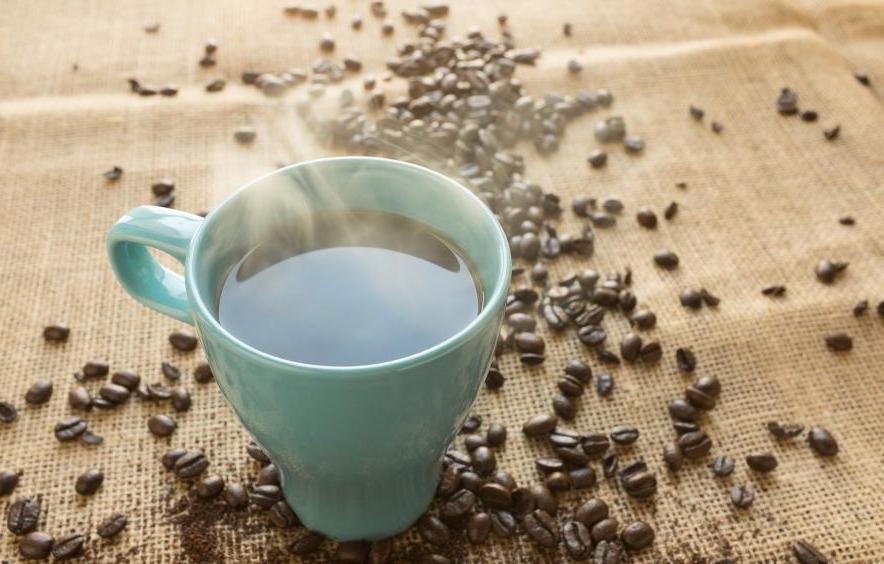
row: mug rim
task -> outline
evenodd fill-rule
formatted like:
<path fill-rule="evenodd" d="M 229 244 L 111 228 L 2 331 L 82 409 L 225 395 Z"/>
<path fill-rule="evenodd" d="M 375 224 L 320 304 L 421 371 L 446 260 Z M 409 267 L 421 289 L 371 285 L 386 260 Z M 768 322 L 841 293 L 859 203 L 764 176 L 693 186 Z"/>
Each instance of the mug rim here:
<path fill-rule="evenodd" d="M 417 164 L 387 158 L 360 156 L 342 156 L 308 160 L 277 169 L 245 184 L 228 196 L 209 213 L 193 237 L 185 264 L 185 284 L 189 301 L 195 314 L 215 332 L 258 360 L 275 365 L 315 372 L 330 373 L 342 376 L 388 372 L 438 357 L 449 350 L 466 342 L 476 334 L 501 308 L 508 291 L 512 265 L 508 240 L 502 227 L 490 209 L 472 192 L 455 180 L 439 172 Z M 456 333 L 430 347 L 406 356 L 378 363 L 340 366 L 305 363 L 282 358 L 262 351 L 242 341 L 227 330 L 211 312 L 198 288 L 195 270 L 205 233 L 210 229 L 215 212 L 230 203 L 243 192 L 271 177 L 295 170 L 333 161 L 367 162 L 414 170 L 435 178 L 466 194 L 467 198 L 480 208 L 483 217 L 493 225 L 497 240 L 497 258 L 501 266 L 489 296 L 478 315 Z"/>

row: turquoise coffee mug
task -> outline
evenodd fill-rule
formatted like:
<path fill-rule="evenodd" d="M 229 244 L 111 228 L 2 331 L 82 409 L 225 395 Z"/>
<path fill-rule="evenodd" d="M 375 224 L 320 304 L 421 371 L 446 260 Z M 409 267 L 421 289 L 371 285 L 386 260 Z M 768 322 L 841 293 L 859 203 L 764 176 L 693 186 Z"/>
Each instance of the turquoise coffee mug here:
<path fill-rule="evenodd" d="M 379 158 L 345 157 L 311 161 L 280 169 L 243 187 L 204 218 L 187 213 L 153 206 L 137 207 L 121 218 L 108 233 L 110 262 L 121 284 L 137 301 L 178 320 L 195 325 L 218 384 L 240 420 L 279 468 L 285 497 L 307 528 L 340 540 L 384 539 L 410 526 L 428 507 L 438 482 L 442 456 L 467 415 L 490 364 L 503 315 L 512 268 L 507 238 L 493 214 L 477 197 L 451 179 L 420 166 Z M 302 219 L 304 209 L 335 209 L 373 209 L 397 213 L 429 224 L 458 245 L 474 263 L 483 293 L 483 309 L 475 319 L 454 336 L 418 354 L 378 364 L 361 366 L 324 366 L 304 364 L 271 356 L 236 339 L 217 320 L 217 295 L 231 267 L 249 251 L 256 238 L 285 232 L 285 226 Z M 184 278 L 158 264 L 147 247 L 170 254 L 184 265 Z M 295 302 L 280 307 L 299 307 Z"/>

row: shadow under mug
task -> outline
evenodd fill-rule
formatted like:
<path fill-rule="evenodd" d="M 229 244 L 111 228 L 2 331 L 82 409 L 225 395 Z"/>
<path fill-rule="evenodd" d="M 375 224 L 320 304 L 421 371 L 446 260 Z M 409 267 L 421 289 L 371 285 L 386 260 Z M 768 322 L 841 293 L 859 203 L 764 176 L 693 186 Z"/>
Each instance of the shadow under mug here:
<path fill-rule="evenodd" d="M 177 320 L 196 325 L 207 358 L 222 392 L 243 424 L 279 468 L 284 496 L 307 528 L 340 540 L 379 540 L 406 529 L 427 509 L 438 483 L 442 455 L 460 427 L 478 393 L 494 351 L 510 282 L 511 262 L 507 238 L 491 211 L 473 194 L 449 178 L 422 167 L 393 160 L 362 157 L 343 157 L 310 161 L 280 169 L 241 188 L 206 217 L 153 206 L 136 207 L 118 221 L 107 235 L 110 261 L 121 284 L 138 301 Z M 424 222 L 455 242 L 473 263 L 483 294 L 483 310 L 456 335 L 430 348 L 407 357 L 365 366 L 324 366 L 304 364 L 271 356 L 238 340 L 221 326 L 217 317 L 217 296 L 229 271 L 254 241 L 249 225 L 260 224 L 264 234 L 285 231 L 303 207 L 310 209 L 365 209 L 391 212 Z M 184 265 L 184 278 L 160 265 L 149 252 L 148 246 L 169 254 Z M 280 307 L 299 307 L 295 302 Z"/>

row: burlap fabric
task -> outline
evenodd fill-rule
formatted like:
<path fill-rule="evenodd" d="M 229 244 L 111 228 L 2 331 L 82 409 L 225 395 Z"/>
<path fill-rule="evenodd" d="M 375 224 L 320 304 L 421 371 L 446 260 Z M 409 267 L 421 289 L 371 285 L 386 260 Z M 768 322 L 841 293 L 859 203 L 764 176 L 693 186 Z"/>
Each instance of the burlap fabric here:
<path fill-rule="evenodd" d="M 653 503 L 635 503 L 611 482 L 561 497 L 566 508 L 594 494 L 606 500 L 621 523 L 640 517 L 656 526 L 657 542 L 637 562 L 792 561 L 789 541 L 807 538 L 837 562 L 884 561 L 884 412 L 884 321 L 874 315 L 855 320 L 849 310 L 858 299 L 884 300 L 884 117 L 879 90 L 884 79 L 884 3 L 723 1 L 499 2 L 453 2 L 449 33 L 462 33 L 474 23 L 495 34 L 497 13 L 507 12 L 519 45 L 544 48 L 540 65 L 518 71 L 531 93 L 607 87 L 617 96 L 611 112 L 625 116 L 630 130 L 648 141 L 645 153 L 635 158 L 613 150 L 607 169 L 592 172 L 586 165 L 596 114 L 574 122 L 559 153 L 544 160 L 526 147 L 528 177 L 568 199 L 578 194 L 620 197 L 628 209 L 617 228 L 600 233 L 592 260 L 563 259 L 549 264 L 555 277 L 590 266 L 603 272 L 632 267 L 639 301 L 657 311 L 665 359 L 657 368 L 616 368 L 616 393 L 607 401 L 586 393 L 573 427 L 584 432 L 630 422 L 642 430 L 637 445 L 623 451 L 624 461 L 645 458 L 656 471 L 660 487 Z M 90 561 L 177 562 L 195 558 L 173 516 L 184 489 L 157 461 L 170 445 L 206 449 L 218 474 L 250 483 L 258 468 L 243 452 L 247 438 L 214 385 L 194 384 L 190 371 L 202 355 L 173 353 L 165 336 L 180 325 L 135 303 L 117 284 L 105 257 L 104 232 L 122 212 L 150 201 L 150 182 L 166 175 L 177 180 L 176 208 L 195 211 L 209 208 L 244 182 L 280 164 L 325 155 L 297 119 L 290 98 L 275 101 L 238 82 L 241 70 L 309 67 L 321 32 L 332 30 L 339 55 L 356 54 L 376 74 L 399 42 L 412 35 L 397 15 L 410 2 L 387 2 L 398 28 L 394 38 L 383 39 L 365 1 L 339 0 L 337 19 L 312 22 L 284 17 L 278 3 L 213 2 L 5 1 L 0 12 L 0 249 L 0 343 L 4 365 L 0 396 L 21 408 L 18 422 L 0 426 L 0 468 L 24 471 L 17 495 L 40 495 L 45 511 L 39 528 L 56 534 L 91 531 Z M 72 413 L 65 401 L 77 368 L 96 356 L 157 382 L 163 359 L 181 365 L 195 402 L 170 440 L 156 439 L 146 431 L 148 415 L 170 408 L 135 400 L 117 410 L 88 414 L 89 426 L 106 439 L 100 447 L 58 443 L 51 435 L 54 423 Z M 538 480 L 532 459 L 547 448 L 524 440 L 518 429 L 531 414 L 549 411 L 556 376 L 570 357 L 591 358 L 576 339 L 549 336 L 546 365 L 530 370 L 508 355 L 501 362 L 508 383 L 497 393 L 482 392 L 474 412 L 510 428 L 510 439 L 497 458 L 522 484 Z M 699 358 L 698 374 L 715 374 L 725 388 L 705 427 L 715 438 L 715 452 L 737 457 L 737 471 L 728 479 L 714 479 L 705 461 L 669 475 L 660 459 L 661 444 L 675 436 L 664 406 L 689 382 L 676 371 L 673 352 L 677 346 L 690 346 Z M 267 516 L 254 512 L 237 527 L 219 523 L 197 526 L 216 547 L 212 559 L 229 562 L 285 561 L 284 545 L 301 531 L 271 531 L 263 526 Z M 776 445 L 763 426 L 769 419 L 822 425 L 836 434 L 842 449 L 838 458 L 823 461 L 803 444 Z M 563 552 L 539 549 L 523 536 L 451 553 L 464 562 L 549 562 L 565 560 Z M 773 100 L 785 84 L 800 92 L 802 106 L 819 110 L 819 124 L 778 117 Z M 660 210 L 673 199 L 680 203 L 680 215 L 651 232 L 638 228 L 631 216 L 640 204 Z M 703 286 L 723 298 L 720 307 L 691 313 L 677 303 L 680 289 Z M 847 274 L 830 288 L 815 281 L 812 267 L 824 256 L 851 262 Z M 176 83 L 182 88 L 177 98 L 141 98 L 128 92 L 126 77 L 157 84 Z M 96 540 L 95 525 L 116 510 L 129 515 L 129 529 L 114 543 Z M 752 475 L 741 459 L 752 450 L 773 451 L 781 464 L 769 478 Z M 73 493 L 75 477 L 93 466 L 105 470 L 105 486 L 88 500 Z M 38 377 L 52 380 L 56 395 L 43 407 L 24 407 L 23 394 Z M 831 329 L 844 329 L 856 339 L 853 353 L 835 355 L 825 350 L 821 335 Z M 734 510 L 727 497 L 730 485 L 753 481 L 758 498 L 750 510 Z M 39 337 L 44 323 L 69 322 L 73 336 L 62 346 L 47 344 Z M 669 274 L 652 266 L 651 254 L 664 246 L 680 254 L 683 267 Z M 417 556 L 427 549 L 412 532 L 397 539 L 397 558 Z M 219 39 L 218 66 L 207 70 L 197 65 L 206 38 Z M 258 129 L 258 140 L 249 148 L 233 143 L 232 129 L 247 123 Z M 4 528 L 0 533 L 0 560 L 18 561 L 16 541 Z M 786 284 L 787 294 L 773 301 L 759 292 L 766 283 Z M 215 76 L 229 79 L 227 90 L 211 96 L 202 89 Z M 115 164 L 126 170 L 119 183 L 107 183 L 100 174 Z M 362 32 L 350 32 L 348 19 L 354 10 L 367 16 Z M 628 330 L 624 320 L 606 322 L 614 343 Z M 692 102 L 707 110 L 705 126 L 686 116 Z M 851 75 L 858 67 L 870 72 L 872 88 L 862 87 Z M 821 129 L 841 123 L 841 138 L 826 143 Z M 586 65 L 579 77 L 564 71 L 572 56 Z M 561 231 L 578 231 L 578 223 L 568 212 Z M 838 216 L 855 215 L 857 226 L 840 226 Z M 141 30 L 155 20 L 163 26 L 155 36 Z M 726 129 L 715 136 L 708 121 L 719 120 Z M 400 81 L 381 85 L 388 93 L 403 89 Z M 560 26 L 569 20 L 574 37 L 563 37 Z M 326 543 L 318 560 L 329 559 L 333 545 Z M 358 77 L 352 81 L 359 100 L 364 99 Z"/>

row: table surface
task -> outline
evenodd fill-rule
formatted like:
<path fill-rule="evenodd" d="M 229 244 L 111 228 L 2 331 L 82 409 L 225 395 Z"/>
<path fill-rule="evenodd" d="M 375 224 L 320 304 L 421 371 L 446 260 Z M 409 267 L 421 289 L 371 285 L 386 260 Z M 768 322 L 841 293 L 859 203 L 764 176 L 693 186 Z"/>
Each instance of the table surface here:
<path fill-rule="evenodd" d="M 594 495 L 606 500 L 621 523 L 640 518 L 655 525 L 658 540 L 634 562 L 792 561 L 790 542 L 806 538 L 839 563 L 883 560 L 884 463 L 884 321 L 873 313 L 856 320 L 850 311 L 857 300 L 884 301 L 884 110 L 880 101 L 884 74 L 884 3 L 871 1 L 600 1 L 494 2 L 451 1 L 448 38 L 475 25 L 496 36 L 498 13 L 507 13 L 517 44 L 544 50 L 538 65 L 517 71 L 530 94 L 609 88 L 616 98 L 612 107 L 571 123 L 560 151 L 545 159 L 525 145 L 527 177 L 568 200 L 579 194 L 621 198 L 627 207 L 616 228 L 599 233 L 594 258 L 551 261 L 552 279 L 589 267 L 605 272 L 632 267 L 639 303 L 654 309 L 661 321 L 651 334 L 665 349 L 658 367 L 616 367 L 616 393 L 607 401 L 587 392 L 572 427 L 583 432 L 632 423 L 642 431 L 637 444 L 621 452 L 624 462 L 644 458 L 656 473 L 660 488 L 652 503 L 636 503 L 609 480 L 591 490 L 561 494 L 560 520 L 580 501 Z M 258 468 L 244 453 L 247 438 L 215 386 L 195 384 L 190 373 L 202 354 L 173 352 L 165 337 L 180 325 L 136 304 L 117 285 L 104 254 L 104 233 L 123 211 L 150 201 L 150 183 L 163 176 L 176 179 L 176 209 L 207 210 L 244 182 L 284 164 L 330 154 L 317 144 L 293 109 L 298 93 L 272 100 L 238 79 L 245 69 L 309 68 L 324 30 L 338 41 L 334 59 L 355 53 L 370 73 L 380 74 L 397 46 L 416 36 L 398 14 L 413 3 L 387 1 L 396 32 L 385 39 L 366 2 L 338 0 L 335 20 L 285 17 L 278 2 L 150 2 L 7 0 L 0 15 L 0 246 L 0 349 L 5 362 L 0 398 L 21 408 L 18 422 L 0 426 L 0 468 L 24 471 L 16 496 L 41 496 L 44 512 L 39 527 L 54 534 L 90 530 L 116 510 L 129 515 L 129 529 L 114 543 L 91 538 L 86 555 L 96 561 L 173 562 L 197 558 L 231 562 L 286 561 L 285 544 L 303 532 L 270 530 L 262 513 L 231 517 L 180 510 L 185 489 L 157 461 L 169 446 L 206 449 L 216 473 L 251 484 Z M 107 358 L 113 370 L 128 367 L 154 382 L 164 359 L 182 367 L 195 403 L 171 439 L 155 439 L 144 429 L 147 417 L 166 408 L 135 400 L 117 411 L 88 414 L 89 426 L 106 439 L 98 448 L 56 443 L 53 424 L 72 414 L 65 401 L 76 370 L 90 358 Z M 473 411 L 510 427 L 509 442 L 497 452 L 498 463 L 524 485 L 539 480 L 532 460 L 548 447 L 525 440 L 518 429 L 529 416 L 549 410 L 557 376 L 569 358 L 586 358 L 597 373 L 603 368 L 576 339 L 546 334 L 546 363 L 524 368 L 511 353 L 500 360 L 508 383 L 497 393 L 482 391 Z M 664 406 L 690 381 L 676 371 L 674 349 L 689 346 L 699 358 L 698 375 L 716 375 L 724 387 L 719 406 L 704 419 L 717 453 L 737 458 L 737 471 L 728 480 L 713 479 L 706 460 L 670 475 L 660 457 L 661 446 L 674 435 Z M 595 120 L 616 113 L 648 144 L 640 157 L 613 150 L 605 170 L 586 166 Z M 539 549 L 521 534 L 513 540 L 492 539 L 482 548 L 459 543 L 448 553 L 459 561 L 552 562 L 566 560 L 562 549 Z M 837 436 L 842 452 L 832 461 L 816 458 L 802 442 L 777 445 L 764 428 L 770 419 L 827 427 Z M 819 111 L 820 121 L 812 124 L 777 115 L 775 100 L 783 85 L 798 91 L 801 106 Z M 640 205 L 662 210 L 673 199 L 681 206 L 677 218 L 648 233 L 631 218 Z M 678 305 L 678 292 L 704 286 L 722 298 L 721 306 L 692 313 Z M 90 467 L 102 467 L 107 477 L 99 493 L 85 500 L 73 492 L 74 477 Z M 813 267 L 822 257 L 850 262 L 846 275 L 829 287 L 814 280 Z M 143 98 L 129 93 L 127 78 L 180 87 L 176 98 Z M 751 474 L 742 457 L 756 450 L 775 452 L 780 467 L 767 478 Z M 48 406 L 24 407 L 24 392 L 39 377 L 51 380 L 56 391 Z M 727 498 L 731 485 L 754 482 L 758 497 L 750 510 L 734 510 Z M 821 335 L 836 328 L 854 336 L 854 351 L 836 355 L 826 350 Z M 60 347 L 42 342 L 41 327 L 59 319 L 72 326 L 71 339 Z M 430 549 L 412 531 L 396 539 L 396 558 L 407 559 Z M 662 246 L 678 252 L 682 266 L 670 274 L 655 268 L 650 256 Z M 217 67 L 197 66 L 205 40 L 218 39 Z M 250 124 L 259 134 L 251 147 L 233 143 L 232 130 Z M 16 539 L 0 530 L 0 560 L 17 560 Z M 607 321 L 611 342 L 618 342 L 629 326 L 621 319 Z M 781 299 L 762 296 L 759 289 L 776 282 L 789 288 Z M 118 182 L 106 183 L 101 173 L 117 164 L 126 171 Z M 208 95 L 203 87 L 214 78 L 227 78 L 225 91 Z M 567 212 L 559 231 L 578 232 L 581 221 Z M 348 18 L 356 11 L 366 16 L 363 31 L 351 32 Z M 821 129 L 839 124 L 843 130 L 835 142 L 824 141 Z M 690 103 L 706 109 L 703 124 L 688 118 Z M 402 79 L 380 83 L 391 96 L 405 89 Z M 364 105 L 360 76 L 345 81 Z M 572 57 L 585 65 L 576 77 L 565 70 Z M 858 68 L 869 72 L 871 88 L 852 78 Z M 328 559 L 335 546 L 328 541 L 315 559 Z M 840 215 L 854 215 L 856 226 L 838 225 Z M 719 136 L 708 129 L 710 119 L 725 125 Z M 154 20 L 162 25 L 155 35 L 141 29 Z M 562 36 L 564 22 L 573 24 L 573 36 Z M 12 499 L 0 498 L 3 513 Z"/>

